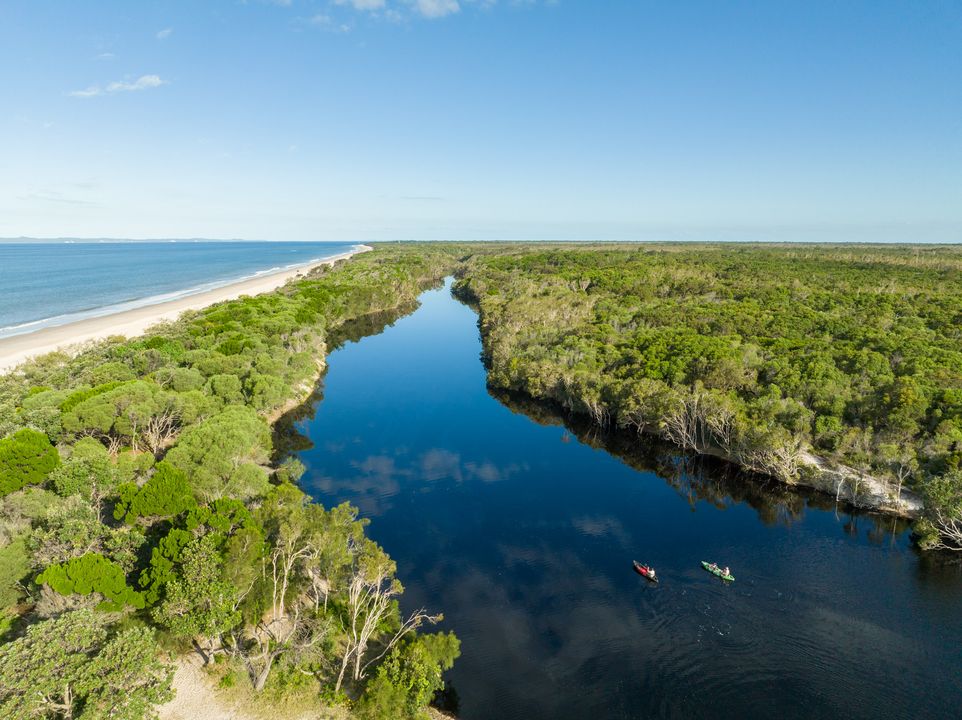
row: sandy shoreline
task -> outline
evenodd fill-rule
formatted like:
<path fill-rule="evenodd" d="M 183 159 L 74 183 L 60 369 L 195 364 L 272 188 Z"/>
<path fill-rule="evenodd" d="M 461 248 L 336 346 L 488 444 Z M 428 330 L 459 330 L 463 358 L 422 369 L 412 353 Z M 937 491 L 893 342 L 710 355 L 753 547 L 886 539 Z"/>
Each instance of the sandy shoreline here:
<path fill-rule="evenodd" d="M 173 300 L 100 317 L 91 318 L 59 326 L 45 328 L 31 333 L 0 339 L 0 373 L 8 372 L 29 358 L 55 351 L 79 351 L 84 343 L 118 335 L 129 337 L 141 334 L 149 327 L 160 322 L 174 320 L 187 310 L 198 310 L 216 303 L 237 298 L 243 295 L 253 296 L 275 290 L 294 278 L 322 265 L 329 265 L 373 248 L 361 244 L 357 249 L 312 263 L 308 263 L 274 273 L 263 275 Z"/>

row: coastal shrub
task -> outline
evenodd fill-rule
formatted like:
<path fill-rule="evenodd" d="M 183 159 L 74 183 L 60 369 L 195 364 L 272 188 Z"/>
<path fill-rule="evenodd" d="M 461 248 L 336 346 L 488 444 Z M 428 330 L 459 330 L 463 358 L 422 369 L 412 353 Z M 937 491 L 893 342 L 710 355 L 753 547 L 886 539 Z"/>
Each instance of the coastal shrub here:
<path fill-rule="evenodd" d="M 123 384 L 80 401 L 63 414 L 64 429 L 78 435 L 88 435 L 101 438 L 115 450 L 119 450 L 123 445 L 129 445 L 134 451 L 144 446 L 155 452 L 175 434 L 180 424 L 180 408 L 177 395 L 167 391 L 152 382 L 138 380 Z"/>
<path fill-rule="evenodd" d="M 87 387 L 78 389 L 70 393 L 64 400 L 61 405 L 61 411 L 65 413 L 70 411 L 82 402 L 98 395 L 114 389 L 125 383 L 119 382 L 111 382 L 93 387 Z"/>
<path fill-rule="evenodd" d="M 112 634 L 108 615 L 83 610 L 77 610 L 31 625 L 23 636 L 0 647 L 0 716 L 14 720 L 51 717 L 88 719 L 115 718 L 122 720 L 152 717 L 154 705 L 172 699 L 173 667 L 161 662 L 152 630 L 142 627 L 131 627 Z"/>
<path fill-rule="evenodd" d="M 52 497 L 50 503 L 45 505 L 33 522 L 33 527 L 28 536 L 28 543 L 36 565 L 43 566 L 69 561 L 82 555 L 93 549 L 103 549 L 102 542 L 104 538 L 110 531 L 101 521 L 98 513 L 91 503 L 79 495 L 73 495 L 66 498 Z"/>
<path fill-rule="evenodd" d="M 62 430 L 60 405 L 69 394 L 67 390 L 54 390 L 40 387 L 31 389 L 31 393 L 22 401 L 19 411 L 20 418 L 25 425 L 39 430 L 48 436 L 52 442 L 56 443 L 61 436 Z"/>
<path fill-rule="evenodd" d="M 229 406 L 219 413 L 188 429 L 181 435 L 177 444 L 165 457 L 168 462 L 186 474 L 199 501 L 208 501 L 223 497 L 249 498 L 264 494 L 269 487 L 268 476 L 262 465 L 270 458 L 271 435 L 269 426 L 253 409 L 245 406 Z"/>
<path fill-rule="evenodd" d="M 113 462 L 118 482 L 133 482 L 146 476 L 155 463 L 155 458 L 152 453 L 140 452 L 133 452 L 129 450 L 122 450 L 113 458 Z"/>
<path fill-rule="evenodd" d="M 104 596 L 105 600 L 98 605 L 98 609 L 117 612 L 127 606 L 143 608 L 145 604 L 143 595 L 127 585 L 125 575 L 121 566 L 98 553 L 89 553 L 64 563 L 59 563 L 49 567 L 37 577 L 37 583 L 47 585 L 61 595 L 79 594 L 88 595 L 95 592 Z"/>
<path fill-rule="evenodd" d="M 101 364 L 91 369 L 88 374 L 88 378 L 90 383 L 95 386 L 100 386 L 111 383 L 131 381 L 136 379 L 137 375 L 133 369 L 125 363 L 116 361 Z"/>
<path fill-rule="evenodd" d="M 175 578 L 175 568 L 182 560 L 183 550 L 195 537 L 192 533 L 182 529 L 174 528 L 167 533 L 152 550 L 150 562 L 141 574 L 138 580 L 138 584 L 144 591 L 145 602 L 149 605 L 154 605 L 161 599 L 165 585 Z"/>
<path fill-rule="evenodd" d="M 144 348 L 156 350 L 162 355 L 174 363 L 179 363 L 183 361 L 186 353 L 184 343 L 178 340 L 162 336 L 162 334 L 145 339 L 142 344 Z"/>
<path fill-rule="evenodd" d="M 191 541 L 180 551 L 181 563 L 173 578 L 166 583 L 164 598 L 153 610 L 153 618 L 176 637 L 187 639 L 202 638 L 205 642 L 202 646 L 210 647 L 215 637 L 235 626 L 242 619 L 237 607 L 238 589 L 228 582 L 223 573 L 223 561 L 213 538 L 206 536 Z"/>
<path fill-rule="evenodd" d="M 221 401 L 223 405 L 236 405 L 243 404 L 245 400 L 242 382 L 238 376 L 231 374 L 217 374 L 210 377 L 206 384 L 206 390 L 208 393 Z"/>
<path fill-rule="evenodd" d="M 291 392 L 287 384 L 282 378 L 268 374 L 252 373 L 246 382 L 246 390 L 254 408 L 261 411 L 271 410 L 282 404 L 290 396 Z"/>
<path fill-rule="evenodd" d="M 0 441 L 0 498 L 29 484 L 36 484 L 42 482 L 52 470 L 60 465 L 60 456 L 44 433 L 25 427 Z"/>
<path fill-rule="evenodd" d="M 119 488 L 119 497 L 114 510 L 115 519 L 131 523 L 140 518 L 156 518 L 169 517 L 180 514 L 196 505 L 191 488 L 184 473 L 165 460 L 157 465 L 154 473 L 143 486 L 139 487 L 131 483 L 125 484 Z"/>
<path fill-rule="evenodd" d="M 453 634 L 438 633 L 421 636 L 392 650 L 379 667 L 375 676 L 368 684 L 357 706 L 358 715 L 364 720 L 416 720 L 427 717 L 424 711 L 434 696 L 444 685 L 442 674 L 453 666 L 454 662 L 460 654 L 460 643 Z"/>
<path fill-rule="evenodd" d="M 203 527 L 210 531 L 217 533 L 222 537 L 226 537 L 237 529 L 243 527 L 256 527 L 257 523 L 249 509 L 239 500 L 232 498 L 219 498 L 208 505 L 199 507 L 195 506 L 187 513 L 184 519 L 184 527 L 193 532 L 197 531 Z"/>
<path fill-rule="evenodd" d="M 24 583 L 31 569 L 31 561 L 25 537 L 21 536 L 15 538 L 0 548 L 0 611 L 5 610 L 20 600 L 24 593 Z"/>
<path fill-rule="evenodd" d="M 159 386 L 182 393 L 203 388 L 206 379 L 196 368 L 180 367 L 165 367 L 154 372 L 152 378 Z"/>
<path fill-rule="evenodd" d="M 112 464 L 106 454 L 99 456 L 87 456 L 75 453 L 49 475 L 50 480 L 57 493 L 63 497 L 69 497 L 73 495 L 80 495 L 86 500 L 99 505 L 103 498 L 115 491 L 117 484 L 117 478 Z"/>

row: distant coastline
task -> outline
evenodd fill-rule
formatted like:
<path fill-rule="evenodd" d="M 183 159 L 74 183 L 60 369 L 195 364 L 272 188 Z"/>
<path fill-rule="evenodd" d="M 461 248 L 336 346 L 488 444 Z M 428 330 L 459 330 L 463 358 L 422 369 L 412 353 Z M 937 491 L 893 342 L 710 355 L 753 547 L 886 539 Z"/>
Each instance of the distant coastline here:
<path fill-rule="evenodd" d="M 176 297 L 58 325 L 44 327 L 35 331 L 0 338 L 0 374 L 8 372 L 30 358 L 56 351 L 76 352 L 85 343 L 117 335 L 129 337 L 141 334 L 149 327 L 161 322 L 174 320 L 187 310 L 198 310 L 216 303 L 234 299 L 244 295 L 257 295 L 277 289 L 296 277 L 324 265 L 330 265 L 359 253 L 371 250 L 370 246 L 360 244 L 347 252 L 234 281 L 229 281 L 198 292 L 185 291 Z"/>

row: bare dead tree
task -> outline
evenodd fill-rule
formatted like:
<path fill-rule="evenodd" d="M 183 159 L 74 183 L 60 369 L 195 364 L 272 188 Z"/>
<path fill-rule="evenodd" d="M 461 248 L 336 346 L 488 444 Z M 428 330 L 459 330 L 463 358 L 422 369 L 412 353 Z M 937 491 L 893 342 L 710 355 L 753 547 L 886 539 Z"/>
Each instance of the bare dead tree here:
<path fill-rule="evenodd" d="M 394 576 L 394 563 L 375 544 L 369 543 L 364 557 L 360 557 L 348 587 L 347 600 L 348 617 L 347 630 L 347 639 L 335 688 L 336 692 L 340 690 L 348 667 L 353 663 L 353 680 L 360 680 L 369 666 L 396 645 L 403 636 L 427 622 L 439 622 L 442 616 L 430 616 L 422 610 L 418 610 L 405 619 L 377 656 L 365 662 L 364 657 L 370 643 L 376 632 L 393 608 L 392 600 L 403 592 L 403 586 Z"/>
<path fill-rule="evenodd" d="M 272 621 L 277 621 L 283 618 L 286 612 L 285 605 L 287 595 L 293 575 L 299 564 L 316 555 L 316 550 L 310 540 L 299 532 L 290 532 L 276 538 L 270 553 L 269 560 L 271 575 L 271 595 Z"/>
<path fill-rule="evenodd" d="M 304 654 L 323 641 L 330 631 L 331 627 L 329 622 L 320 619 L 314 614 L 305 614 L 299 603 L 291 613 L 281 618 L 259 623 L 249 632 L 246 645 L 241 653 L 256 692 L 262 691 L 278 658 L 286 654 Z"/>
<path fill-rule="evenodd" d="M 664 430 L 669 439 L 677 445 L 684 449 L 698 450 L 700 448 L 699 415 L 700 398 L 696 393 L 682 398 L 667 412 L 662 424 Z"/>
<path fill-rule="evenodd" d="M 151 416 L 144 425 L 143 436 L 148 447 L 155 454 L 171 440 L 176 435 L 180 425 L 180 415 L 172 405 L 168 403 L 161 411 Z"/>
<path fill-rule="evenodd" d="M 931 547 L 958 552 L 962 552 L 962 518 L 948 514 L 942 508 L 935 506 L 931 511 L 931 522 L 939 532 L 939 539 L 933 543 Z"/>

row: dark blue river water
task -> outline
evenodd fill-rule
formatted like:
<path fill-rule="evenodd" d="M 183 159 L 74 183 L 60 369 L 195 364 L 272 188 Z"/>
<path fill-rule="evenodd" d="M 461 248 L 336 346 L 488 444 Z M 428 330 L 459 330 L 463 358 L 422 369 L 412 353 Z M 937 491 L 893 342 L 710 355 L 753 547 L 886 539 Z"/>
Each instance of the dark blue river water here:
<path fill-rule="evenodd" d="M 475 312 L 451 297 L 447 288 L 425 293 L 419 309 L 379 334 L 346 344 L 331 354 L 320 400 L 296 426 L 314 445 L 298 454 L 308 467 L 304 486 L 327 506 L 348 499 L 372 520 L 371 533 L 396 560 L 406 591 L 401 606 L 440 611 L 462 640 L 462 656 L 450 675 L 464 720 L 612 718 L 958 718 L 962 701 L 962 573 L 959 566 L 918 556 L 907 532 L 888 519 L 845 514 L 821 497 L 797 495 L 620 438 L 593 437 L 567 429 L 547 411 L 527 407 L 538 421 L 492 397 L 487 391 Z M 730 565 L 737 581 L 728 586 L 699 568 L 703 558 Z M 655 564 L 662 578 L 654 587 L 631 570 L 632 558 Z"/>

